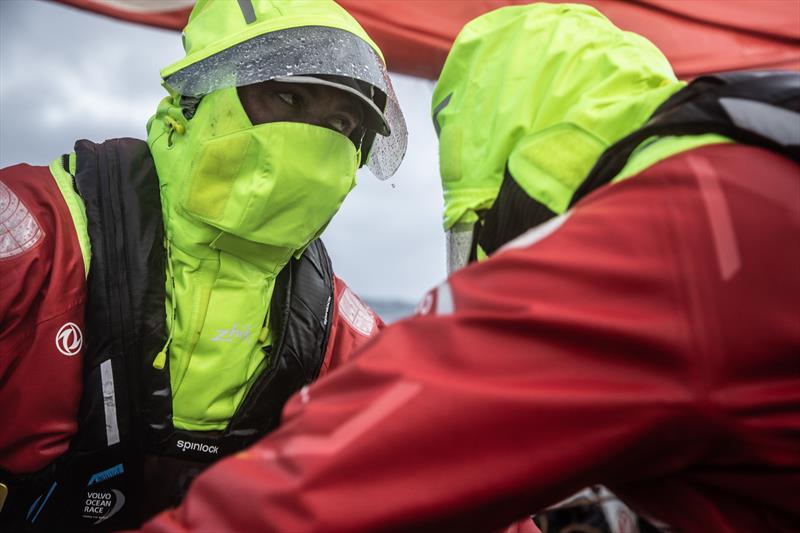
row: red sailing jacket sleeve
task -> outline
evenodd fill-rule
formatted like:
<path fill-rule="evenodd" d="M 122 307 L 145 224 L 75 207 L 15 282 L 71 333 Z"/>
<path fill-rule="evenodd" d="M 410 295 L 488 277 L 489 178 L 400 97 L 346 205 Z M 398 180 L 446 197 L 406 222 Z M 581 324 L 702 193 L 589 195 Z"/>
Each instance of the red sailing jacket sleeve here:
<path fill-rule="evenodd" d="M 367 305 L 339 278 L 334 277 L 334 305 L 331 330 L 324 360 L 320 373 L 320 377 L 343 364 L 364 344 L 386 326 L 378 315 Z"/>
<path fill-rule="evenodd" d="M 15 473 L 28 473 L 41 469 L 65 451 L 77 427 L 77 412 L 82 383 L 82 350 L 86 291 L 83 261 L 76 233 L 68 209 L 48 168 L 18 165 L 0 170 L 0 403 L 2 414 L 2 429 L 0 433 L 0 467 Z"/>
<path fill-rule="evenodd" d="M 349 363 L 289 400 L 282 427 L 246 451 L 218 463 L 196 479 L 181 507 L 159 516 L 144 526 L 144 532 L 213 531 L 488 531 L 554 503 L 588 485 L 602 482 L 637 508 L 686 532 L 793 530 L 800 521 L 800 326 L 800 275 L 800 182 L 798 165 L 764 150 L 730 144 L 702 147 L 661 162 L 636 177 L 597 191 L 566 216 L 533 230 L 489 260 L 458 272 L 424 299 L 420 316 L 390 325 Z"/>

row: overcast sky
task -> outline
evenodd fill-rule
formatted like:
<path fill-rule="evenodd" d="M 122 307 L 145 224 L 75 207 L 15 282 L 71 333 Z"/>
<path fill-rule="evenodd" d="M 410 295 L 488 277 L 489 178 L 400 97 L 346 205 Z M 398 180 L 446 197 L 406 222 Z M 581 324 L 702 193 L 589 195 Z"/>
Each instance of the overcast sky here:
<path fill-rule="evenodd" d="M 145 139 L 145 124 L 166 92 L 160 87 L 159 69 L 184 56 L 178 33 L 113 20 L 57 4 L 36 0 L 0 0 L 0 168 L 22 162 L 45 165 L 61 154 L 72 151 L 74 141 L 84 138 L 96 141 L 125 136 Z M 433 82 L 395 74 L 392 78 L 410 131 L 407 155 L 397 174 L 386 182 L 379 182 L 366 170 L 360 171 L 358 183 L 323 236 L 332 257 L 335 271 L 361 296 L 372 299 L 391 299 L 415 302 L 425 291 L 445 277 L 444 237 L 441 226 L 442 198 L 438 172 L 436 137 L 428 114 Z"/>

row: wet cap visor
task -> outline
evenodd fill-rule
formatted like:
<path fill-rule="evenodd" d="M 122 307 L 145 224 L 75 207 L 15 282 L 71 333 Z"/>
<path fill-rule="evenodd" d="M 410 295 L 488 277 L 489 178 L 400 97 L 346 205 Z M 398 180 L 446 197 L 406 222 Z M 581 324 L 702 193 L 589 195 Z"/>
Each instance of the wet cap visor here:
<path fill-rule="evenodd" d="M 273 79 L 273 81 L 291 83 L 321 85 L 335 88 L 357 97 L 365 106 L 366 114 L 364 118 L 364 127 L 384 136 L 390 135 L 391 131 L 390 127 L 380 108 L 375 103 L 372 99 L 357 89 L 345 84 L 311 76 L 293 76 L 289 77 L 278 77 Z"/>
<path fill-rule="evenodd" d="M 279 78 L 327 76 L 346 77 L 368 84 L 386 97 L 386 105 L 380 120 L 388 127 L 389 136 L 377 136 L 368 157 L 367 166 L 377 178 L 383 180 L 392 176 L 402 162 L 407 146 L 407 128 L 389 77 L 381 58 L 367 42 L 349 31 L 323 26 L 301 26 L 269 32 L 237 44 L 173 72 L 168 68 L 163 72 L 165 81 L 170 88 L 184 96 L 201 96 L 222 88 L 248 85 Z"/>

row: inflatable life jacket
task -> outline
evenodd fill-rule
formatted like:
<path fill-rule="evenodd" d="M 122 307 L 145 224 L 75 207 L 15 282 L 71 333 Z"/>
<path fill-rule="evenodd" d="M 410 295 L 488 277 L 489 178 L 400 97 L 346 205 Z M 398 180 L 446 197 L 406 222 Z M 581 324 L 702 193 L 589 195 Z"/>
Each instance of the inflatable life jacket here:
<path fill-rule="evenodd" d="M 103 531 L 137 527 L 143 519 L 181 500 L 190 481 L 209 464 L 250 444 L 279 424 L 282 407 L 291 395 L 318 376 L 330 333 L 334 284 L 330 260 L 321 241 L 315 240 L 298 259 L 292 259 L 278 276 L 271 301 L 270 322 L 273 340 L 269 355 L 270 365 L 259 375 L 223 432 L 192 432 L 173 428 L 169 366 L 156 370 L 151 363 L 166 342 L 165 291 L 165 251 L 158 177 L 148 148 L 145 142 L 132 139 L 116 139 L 97 144 L 83 140 L 74 145 L 78 161 L 73 183 L 85 205 L 92 251 L 87 290 L 84 377 L 78 428 L 67 452 L 42 472 L 18 482 L 17 510 L 21 520 L 5 527 L 37 531 Z M 63 167 L 69 169 L 65 155 Z"/>
<path fill-rule="evenodd" d="M 792 72 L 765 71 L 761 72 L 734 72 L 700 77 L 670 97 L 658 108 L 643 127 L 620 140 L 605 151 L 572 197 L 570 207 L 596 189 L 612 181 L 622 170 L 634 151 L 648 139 L 658 137 L 717 133 L 740 143 L 759 146 L 778 152 L 796 161 L 800 161 L 800 75 Z M 481 222 L 475 225 L 472 248 L 471 260 L 475 260 L 477 244 L 489 255 L 508 242 L 557 214 L 529 196 L 519 185 L 506 168 L 505 177 L 493 206 L 482 214 Z"/>
<path fill-rule="evenodd" d="M 764 147 L 784 155 L 800 163 L 800 74 L 791 72 L 762 71 L 758 72 L 734 72 L 700 77 L 665 101 L 643 127 L 622 139 L 604 152 L 572 198 L 570 207 L 594 190 L 610 182 L 621 172 L 635 150 L 648 138 L 655 137 L 708 134 L 713 133 L 725 136 L 739 143 Z"/>

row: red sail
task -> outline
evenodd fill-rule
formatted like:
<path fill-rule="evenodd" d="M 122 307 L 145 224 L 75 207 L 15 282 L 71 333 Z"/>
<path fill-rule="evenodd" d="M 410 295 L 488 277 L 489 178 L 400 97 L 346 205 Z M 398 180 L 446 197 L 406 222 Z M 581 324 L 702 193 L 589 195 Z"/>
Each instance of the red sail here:
<path fill-rule="evenodd" d="M 644 35 L 658 46 L 670 60 L 680 78 L 691 78 L 704 73 L 741 69 L 785 69 L 800 70 L 800 2 L 781 0 L 741 0 L 722 2 L 715 0 L 686 0 L 679 2 L 664 0 L 584 0 L 586 4 L 596 7 L 621 28 Z M 483 13 L 507 5 L 530 3 L 523 0 L 474 0 L 461 2 L 434 0 L 338 0 L 359 21 L 382 49 L 392 71 L 433 79 L 437 77 L 454 38 L 465 23 Z M 119 19 L 176 30 L 183 27 L 193 4 L 192 0 L 169 0 L 150 4 L 134 0 L 53 0 Z"/>

